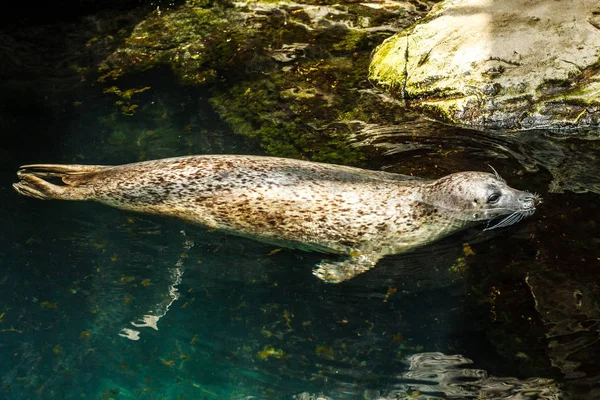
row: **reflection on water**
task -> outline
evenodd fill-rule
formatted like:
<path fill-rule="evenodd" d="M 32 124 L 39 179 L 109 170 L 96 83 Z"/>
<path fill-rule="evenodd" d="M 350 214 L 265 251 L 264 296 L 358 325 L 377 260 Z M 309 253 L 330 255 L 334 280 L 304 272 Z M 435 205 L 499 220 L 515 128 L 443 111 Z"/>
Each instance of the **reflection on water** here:
<path fill-rule="evenodd" d="M 557 400 L 561 398 L 561 392 L 557 384 L 550 379 L 534 378 L 527 379 L 490 377 L 485 370 L 471 368 L 473 361 L 459 355 L 449 355 L 436 352 L 434 353 L 417 353 L 407 358 L 408 370 L 397 376 L 393 389 L 387 392 L 371 390 L 362 393 L 362 399 L 369 400 L 416 399 L 420 400 L 449 399 L 520 399 Z M 332 398 L 328 396 L 303 393 L 292 397 L 297 400 L 325 400 Z"/>
<path fill-rule="evenodd" d="M 370 168 L 434 178 L 462 170 L 485 170 L 490 163 L 514 187 L 540 193 L 546 199 L 535 215 L 507 228 L 483 233 L 483 225 L 413 252 L 384 259 L 371 271 L 341 285 L 328 285 L 312 277 L 311 269 L 322 257 L 318 254 L 287 250 L 191 226 L 177 221 L 131 214 L 94 204 L 38 201 L 22 198 L 9 190 L 17 165 L 32 162 L 124 163 L 141 159 L 193 153 L 260 153 L 253 142 L 233 135 L 211 112 L 201 93 L 170 87 L 162 80 L 161 102 L 149 97 L 133 118 L 115 115 L 104 97 L 84 97 L 84 104 L 59 113 L 45 140 L 56 145 L 5 150 L 7 166 L 0 195 L 3 201 L 0 217 L 5 228 L 0 234 L 0 392 L 3 399 L 55 398 L 174 399 L 271 399 L 312 398 L 355 399 L 447 398 L 552 399 L 564 393 L 591 400 L 600 372 L 599 358 L 597 254 L 599 231 L 596 143 L 572 139 L 550 139 L 530 131 L 519 136 L 497 136 L 452 129 L 411 116 L 402 126 L 359 128 L 354 142 L 368 154 Z M 7 125 L 16 134 L 30 127 L 25 119 Z"/>
<path fill-rule="evenodd" d="M 522 380 L 513 377 L 507 378 L 491 377 L 483 370 L 470 368 L 474 362 L 460 355 L 447 355 L 440 353 L 419 353 L 408 358 L 409 370 L 400 376 L 407 381 L 402 389 L 404 395 L 410 395 L 417 392 L 416 398 L 431 398 L 443 393 L 443 398 L 530 398 L 551 400 L 560 398 L 560 390 L 552 380 L 537 378 Z"/>
<path fill-rule="evenodd" d="M 600 168 L 600 145 L 597 141 L 573 134 L 569 135 L 543 131 L 528 131 L 516 133 L 489 133 L 464 130 L 443 126 L 437 123 L 415 117 L 402 125 L 381 127 L 377 126 L 364 126 L 356 133 L 355 146 L 372 146 L 382 151 L 389 156 L 397 154 L 414 153 L 432 155 L 444 158 L 452 158 L 452 154 L 460 154 L 461 159 L 466 165 L 473 164 L 463 158 L 477 157 L 481 159 L 512 159 L 518 161 L 525 172 L 536 172 L 540 167 L 549 171 L 553 178 L 549 185 L 549 191 L 555 193 L 567 191 L 578 193 L 591 192 L 600 194 L 600 176 L 597 172 Z"/>
<path fill-rule="evenodd" d="M 141 318 L 141 322 L 130 321 L 131 325 L 136 328 L 144 328 L 148 327 L 158 331 L 158 323 L 162 317 L 166 315 L 172 305 L 180 296 L 177 287 L 181 282 L 184 271 L 184 261 L 187 257 L 187 253 L 182 253 L 173 268 L 169 269 L 171 282 L 164 300 L 162 300 L 157 304 L 152 307 L 148 314 L 144 314 Z M 119 334 L 120 336 L 125 337 L 131 340 L 139 340 L 140 331 L 136 329 L 123 328 Z M 182 247 L 185 251 L 189 251 L 194 245 L 194 243 L 186 239 Z M 146 287 L 152 284 L 149 280 L 145 280 L 140 283 Z M 181 231 L 185 238 L 185 231 Z"/>

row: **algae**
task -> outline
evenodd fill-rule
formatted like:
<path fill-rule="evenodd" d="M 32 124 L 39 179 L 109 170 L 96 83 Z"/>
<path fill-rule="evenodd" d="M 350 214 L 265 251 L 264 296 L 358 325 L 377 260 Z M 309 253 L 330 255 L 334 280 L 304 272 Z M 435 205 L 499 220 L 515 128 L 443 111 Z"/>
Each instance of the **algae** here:
<path fill-rule="evenodd" d="M 426 11 L 409 5 L 390 2 L 375 5 L 365 4 L 311 1 L 295 2 L 251 1 L 243 3 L 200 1 L 190 0 L 178 8 L 165 12 L 154 12 L 137 26 L 123 44 L 102 63 L 99 81 L 105 83 L 121 79 L 125 75 L 167 65 L 182 84 L 202 88 L 216 112 L 236 133 L 253 139 L 270 155 L 363 166 L 368 156 L 364 151 L 352 145 L 354 134 L 360 126 L 394 123 L 403 113 L 398 103 L 389 101 L 374 93 L 367 77 L 371 52 L 376 45 L 418 16 L 424 15 Z M 139 145 L 128 133 L 116 128 L 111 142 L 117 146 Z M 175 130 L 152 131 L 146 137 L 178 134 Z M 141 109 L 145 105 L 140 103 L 137 111 L 132 104 L 122 110 L 128 116 Z"/>

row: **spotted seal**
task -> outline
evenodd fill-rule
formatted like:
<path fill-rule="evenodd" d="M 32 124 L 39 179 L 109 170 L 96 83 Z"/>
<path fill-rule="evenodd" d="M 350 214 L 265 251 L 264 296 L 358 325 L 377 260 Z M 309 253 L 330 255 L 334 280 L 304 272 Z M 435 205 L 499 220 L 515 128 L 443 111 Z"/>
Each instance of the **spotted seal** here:
<path fill-rule="evenodd" d="M 90 200 L 125 210 L 171 216 L 190 222 L 284 247 L 338 254 L 341 258 L 336 261 L 325 260 L 315 267 L 314 275 L 328 282 L 341 282 L 374 267 L 378 260 L 387 255 L 401 253 L 434 241 L 475 224 L 506 216 L 497 226 L 509 225 L 533 213 L 540 200 L 538 196 L 511 188 L 496 174 L 481 172 L 459 172 L 434 180 L 424 180 L 398 174 L 283 158 L 239 155 L 199 155 L 165 159 L 115 166 L 34 164 L 22 166 L 18 173 L 19 182 L 13 185 L 19 194 L 40 199 Z"/>

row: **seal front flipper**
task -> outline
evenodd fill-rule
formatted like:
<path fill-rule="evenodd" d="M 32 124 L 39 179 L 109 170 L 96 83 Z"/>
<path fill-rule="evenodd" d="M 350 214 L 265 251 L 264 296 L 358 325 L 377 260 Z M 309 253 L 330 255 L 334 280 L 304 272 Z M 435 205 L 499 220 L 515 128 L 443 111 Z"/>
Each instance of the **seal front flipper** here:
<path fill-rule="evenodd" d="M 352 278 L 373 268 L 381 257 L 380 255 L 367 253 L 363 253 L 355 252 L 358 254 L 352 254 L 346 259 L 339 261 L 323 261 L 315 266 L 313 274 L 320 279 L 328 283 L 339 283 Z"/>

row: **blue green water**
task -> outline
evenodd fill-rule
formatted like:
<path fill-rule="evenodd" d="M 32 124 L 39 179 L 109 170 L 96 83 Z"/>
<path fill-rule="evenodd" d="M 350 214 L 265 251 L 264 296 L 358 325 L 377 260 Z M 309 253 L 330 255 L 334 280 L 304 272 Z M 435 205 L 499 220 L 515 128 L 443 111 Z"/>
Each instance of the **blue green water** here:
<path fill-rule="evenodd" d="M 91 87 L 41 91 L 6 101 L 1 117 L 6 136 L 12 139 L 3 149 L 0 224 L 0 399 L 290 399 L 303 393 L 322 394 L 334 399 L 417 398 L 477 398 L 483 386 L 500 398 L 553 398 L 555 389 L 589 398 L 600 375 L 598 353 L 598 194 L 548 193 L 553 178 L 544 167 L 532 171 L 535 160 L 527 146 L 417 120 L 415 132 L 396 127 L 356 141 L 372 154 L 368 167 L 401 172 L 408 166 L 422 165 L 422 176 L 438 177 L 454 169 L 485 169 L 491 161 L 512 186 L 541 193 L 545 201 L 536 215 L 508 229 L 482 233 L 482 226 L 406 255 L 385 258 L 377 268 L 341 285 L 325 284 L 310 274 L 320 255 L 287 250 L 158 217 L 134 214 L 89 203 L 45 202 L 19 197 L 11 188 L 17 166 L 29 163 L 70 163 L 115 164 L 186 154 L 219 153 L 263 154 L 257 143 L 236 135 L 211 111 L 203 93 L 177 86 L 169 76 L 156 75 L 153 90 L 139 98 L 142 105 L 134 117 L 120 115 L 112 98 Z M 557 292 L 554 307 L 540 287 L 569 287 L 566 300 Z M 558 329 L 555 320 L 565 321 L 572 329 Z M 564 344 L 573 343 L 564 354 L 557 350 Z M 440 148 L 459 151 L 449 157 Z"/>

